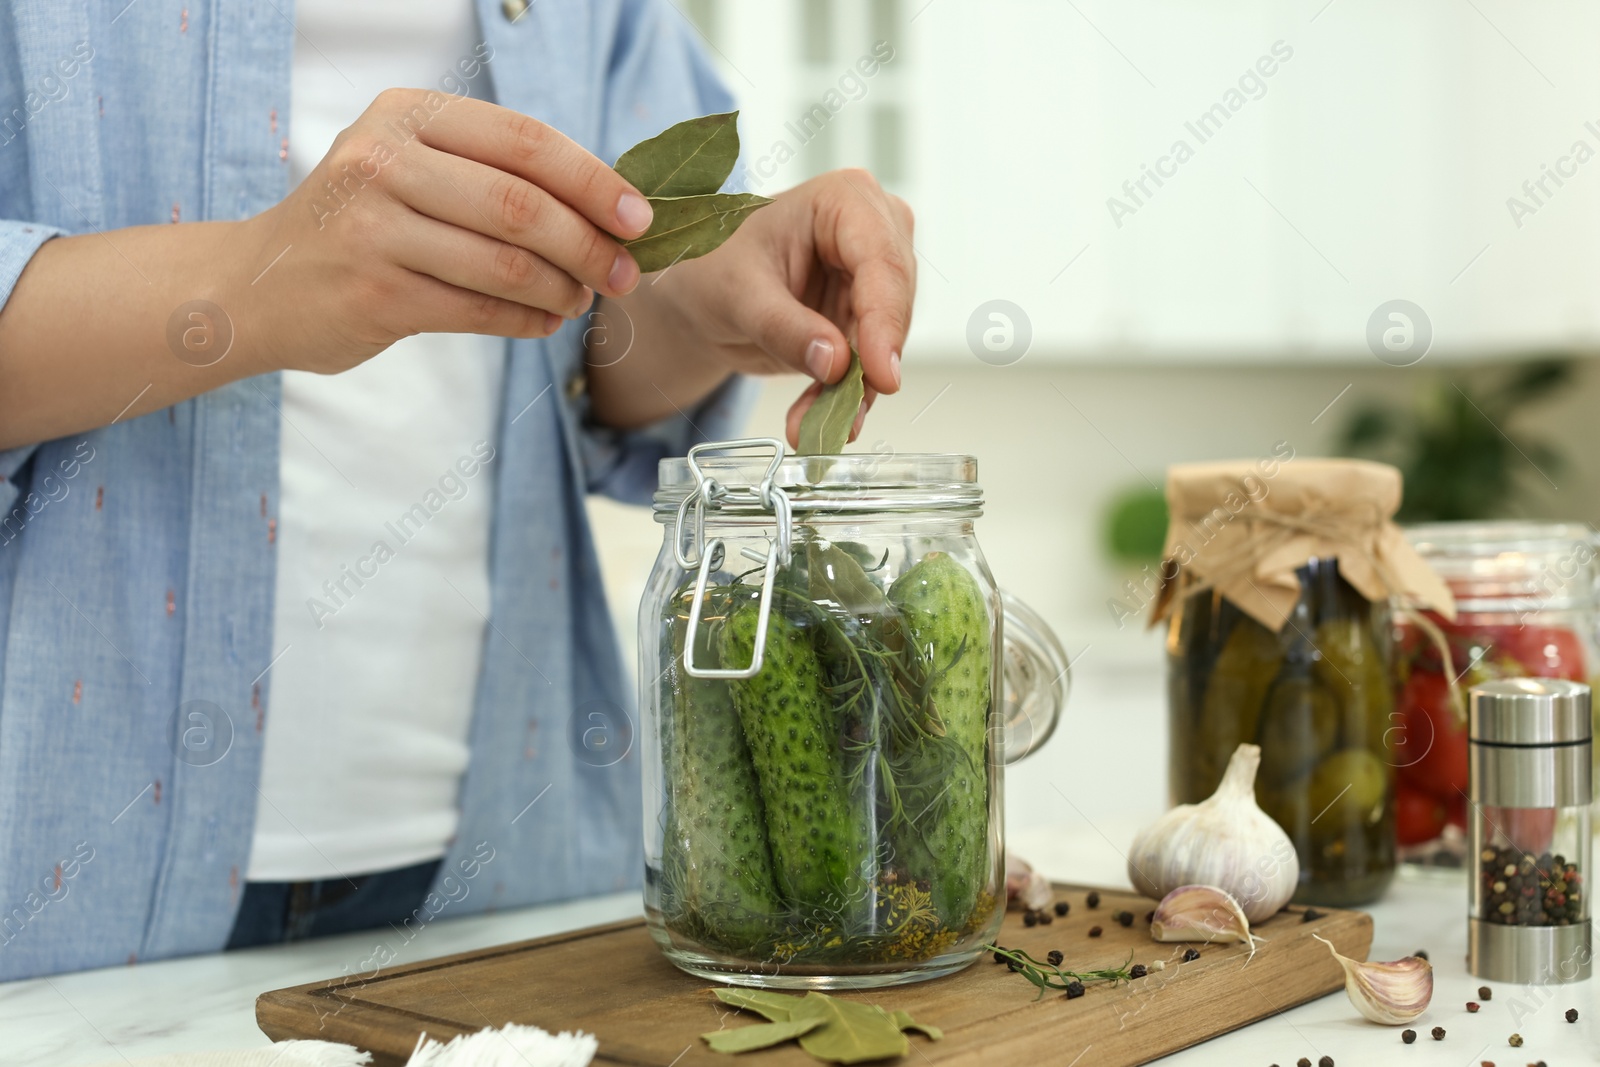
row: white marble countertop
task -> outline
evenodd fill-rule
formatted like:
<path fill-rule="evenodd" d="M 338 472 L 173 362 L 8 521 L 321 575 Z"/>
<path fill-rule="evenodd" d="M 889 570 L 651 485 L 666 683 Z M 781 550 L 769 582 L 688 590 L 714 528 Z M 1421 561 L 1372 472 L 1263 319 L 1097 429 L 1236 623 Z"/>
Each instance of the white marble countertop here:
<path fill-rule="evenodd" d="M 1372 911 L 1376 926 L 1374 958 L 1391 959 L 1427 948 L 1436 970 L 1434 1005 L 1416 1024 L 1418 1043 L 1403 1047 L 1398 1030 L 1361 1021 L 1340 992 L 1174 1055 L 1162 1062 L 1179 1066 L 1293 1064 L 1300 1057 L 1332 1056 L 1340 1066 L 1398 1063 L 1466 1067 L 1488 1061 L 1508 1067 L 1544 1060 L 1553 1067 L 1600 1063 L 1600 989 L 1594 981 L 1537 991 L 1497 985 L 1494 998 L 1473 1016 L 1463 1009 L 1481 982 L 1465 973 L 1464 889 L 1459 880 L 1441 882 L 1402 878 Z M 0 1064 L 76 1067 L 169 1052 L 251 1048 L 267 1043 L 254 1022 L 254 1000 L 260 992 L 354 971 L 379 942 L 397 943 L 399 939 L 376 931 L 296 944 L 0 984 Z M 640 909 L 636 894 L 619 894 L 585 901 L 432 924 L 398 955 L 402 963 L 629 917 Z M 1011 846 L 1052 876 L 1075 881 L 1126 885 L 1119 843 L 1130 839 L 1137 823 L 1082 820 L 1016 831 Z M 1093 1067 L 1093 1048 L 1074 1061 L 1069 1049 L 1061 1062 Z M 1513 1050 L 1505 1040 L 1514 1031 L 1525 1037 L 1525 1046 Z M 1573 1026 L 1562 1017 L 1568 1007 L 1577 1007 L 1582 1018 Z M 1434 1024 L 1447 1028 L 1443 1043 L 1427 1037 Z"/>

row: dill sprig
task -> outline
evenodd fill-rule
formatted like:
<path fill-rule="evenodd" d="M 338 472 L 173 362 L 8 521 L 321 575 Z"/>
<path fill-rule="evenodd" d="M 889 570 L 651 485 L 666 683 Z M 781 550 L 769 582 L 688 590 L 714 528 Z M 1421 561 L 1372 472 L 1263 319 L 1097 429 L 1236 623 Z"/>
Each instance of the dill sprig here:
<path fill-rule="evenodd" d="M 1115 982 L 1131 980 L 1130 969 L 1133 958 L 1132 952 L 1126 963 L 1120 967 L 1083 972 L 1069 971 L 1033 957 L 1026 950 L 1002 948 L 993 944 L 984 945 L 985 951 L 992 952 L 997 962 L 1003 961 L 1039 989 L 1038 1000 L 1050 989 L 1066 991 L 1072 982 L 1085 983 L 1103 981 Z"/>

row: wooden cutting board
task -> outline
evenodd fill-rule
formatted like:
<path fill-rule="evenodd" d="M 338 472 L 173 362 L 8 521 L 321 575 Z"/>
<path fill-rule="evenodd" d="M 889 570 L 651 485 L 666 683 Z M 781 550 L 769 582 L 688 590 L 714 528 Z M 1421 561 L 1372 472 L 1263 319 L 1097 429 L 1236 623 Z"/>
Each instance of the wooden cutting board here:
<path fill-rule="evenodd" d="M 1371 917 L 1359 912 L 1328 910 L 1308 923 L 1298 905 L 1255 928 L 1264 939 L 1247 967 L 1243 945 L 1198 945 L 1200 959 L 1182 964 L 1183 944 L 1155 944 L 1143 919 L 1154 903 L 1129 892 L 1101 889 L 1098 909 L 1086 907 L 1087 887 L 1057 885 L 1058 898 L 1070 903 L 1070 915 L 1028 929 L 1017 912 L 1008 913 L 998 943 L 1043 957 L 1053 948 L 1065 952 L 1067 968 L 1083 971 L 1163 959 L 1166 968 L 1126 984 L 1090 986 L 1085 996 L 1069 1001 L 1054 991 L 1037 1000 L 1034 986 L 986 956 L 957 974 L 923 983 L 842 996 L 872 1002 L 942 1028 L 946 1038 L 936 1043 L 913 1033 L 911 1062 L 918 1067 L 1036 1062 L 1071 1063 L 1088 1047 L 1095 1051 L 1084 1063 L 1120 1067 L 1148 1062 L 1343 987 L 1342 971 L 1313 933 L 1329 939 L 1347 956 L 1365 960 L 1373 938 Z M 537 1025 L 549 1031 L 585 1030 L 599 1037 L 598 1063 L 647 1067 L 814 1067 L 817 1062 L 793 1045 L 733 1058 L 709 1051 L 700 1033 L 764 1020 L 725 1008 L 711 993 L 712 984 L 680 972 L 662 956 L 639 919 L 411 964 L 361 978 L 344 977 L 265 993 L 257 999 L 257 1023 L 271 1039 L 312 1038 L 349 1043 L 373 1053 L 378 1067 L 403 1064 L 423 1031 L 440 1040 L 509 1022 Z M 1110 917 L 1119 908 L 1134 912 L 1133 926 L 1125 929 Z M 1098 924 L 1104 933 L 1092 939 L 1087 931 Z"/>

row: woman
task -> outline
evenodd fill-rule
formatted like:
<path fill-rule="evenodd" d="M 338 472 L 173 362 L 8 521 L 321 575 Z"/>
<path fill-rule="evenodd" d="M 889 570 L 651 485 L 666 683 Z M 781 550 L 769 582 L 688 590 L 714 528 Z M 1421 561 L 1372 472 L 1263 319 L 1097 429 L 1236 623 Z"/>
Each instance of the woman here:
<path fill-rule="evenodd" d="M 123 0 L 111 5 L 8 0 L 0 25 L 0 565 L 0 978 L 12 978 L 535 903 L 633 886 L 640 875 L 639 779 L 625 689 L 583 508 L 586 491 L 644 500 L 660 457 L 736 432 L 748 374 L 802 370 L 815 380 L 790 413 L 789 435 L 817 387 L 843 375 L 854 339 L 872 391 L 894 392 L 915 279 L 909 210 L 861 172 L 829 174 L 777 196 L 714 254 L 645 278 L 618 243 L 646 230 L 651 209 L 604 161 L 678 120 L 732 107 L 673 7 L 661 0 L 267 0 Z"/>

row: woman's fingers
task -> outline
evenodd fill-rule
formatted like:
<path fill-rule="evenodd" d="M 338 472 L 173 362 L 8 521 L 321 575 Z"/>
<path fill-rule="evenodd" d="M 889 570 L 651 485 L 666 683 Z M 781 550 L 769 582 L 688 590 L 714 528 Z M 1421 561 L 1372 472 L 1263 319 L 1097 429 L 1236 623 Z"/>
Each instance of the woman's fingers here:
<path fill-rule="evenodd" d="M 641 275 L 632 257 L 609 235 L 550 192 L 518 176 L 418 144 L 401 166 L 392 167 L 391 192 L 420 214 L 538 254 L 542 263 L 568 278 L 609 296 L 621 296 L 635 287 Z"/>
<path fill-rule="evenodd" d="M 549 337 L 565 323 L 561 317 L 546 310 L 449 284 L 431 276 L 418 274 L 415 279 L 415 291 L 401 314 L 411 320 L 409 332 L 444 332 L 481 334 L 490 336 L 528 338 Z"/>
<path fill-rule="evenodd" d="M 911 212 L 903 201 L 885 194 L 874 179 L 864 171 L 844 171 L 829 195 L 828 213 L 831 226 L 818 240 L 851 280 L 850 302 L 855 315 L 857 344 L 869 384 L 884 392 L 896 392 L 900 385 L 899 364 L 911 320 L 916 278 L 915 254 L 911 242 Z"/>
<path fill-rule="evenodd" d="M 513 174 L 555 196 L 598 227 L 625 239 L 639 236 L 649 227 L 652 211 L 644 197 L 609 166 L 556 129 L 513 110 L 470 98 L 448 97 L 440 102 L 440 94 L 414 90 L 390 90 L 378 98 L 381 110 L 401 116 L 391 120 L 432 148 Z"/>
<path fill-rule="evenodd" d="M 398 264 L 418 274 L 430 276 L 451 286 L 570 318 L 583 314 L 592 303 L 593 294 L 562 270 L 525 248 L 421 215 L 415 215 L 397 239 L 395 253 Z"/>

